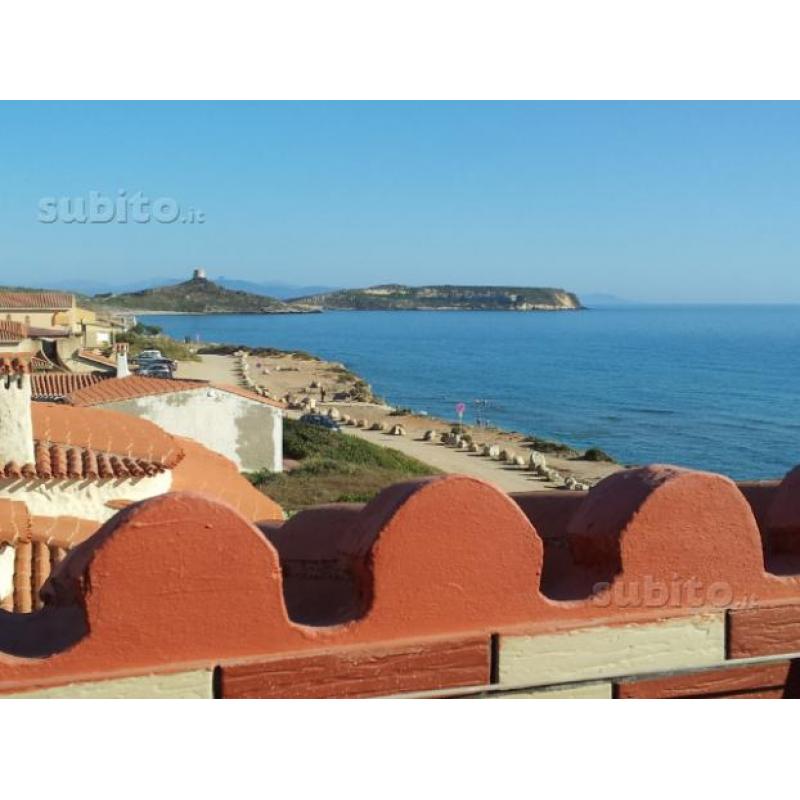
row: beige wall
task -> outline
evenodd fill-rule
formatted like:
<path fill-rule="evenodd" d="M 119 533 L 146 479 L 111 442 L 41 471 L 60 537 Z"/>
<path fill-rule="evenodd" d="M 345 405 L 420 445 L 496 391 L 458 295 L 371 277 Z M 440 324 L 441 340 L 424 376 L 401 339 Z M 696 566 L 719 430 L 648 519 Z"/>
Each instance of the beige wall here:
<path fill-rule="evenodd" d="M 65 323 L 54 323 L 54 312 L 50 311 L 33 311 L 17 310 L 7 311 L 0 311 L 0 319 L 29 324 L 36 327 L 52 327 L 56 324 L 67 324 Z"/>

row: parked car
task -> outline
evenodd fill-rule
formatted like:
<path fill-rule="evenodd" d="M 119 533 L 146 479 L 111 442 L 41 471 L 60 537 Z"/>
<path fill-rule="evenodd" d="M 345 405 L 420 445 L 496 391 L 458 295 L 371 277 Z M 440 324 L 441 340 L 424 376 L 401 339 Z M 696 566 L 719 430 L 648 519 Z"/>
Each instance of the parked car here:
<path fill-rule="evenodd" d="M 139 376 L 161 378 L 172 378 L 172 370 L 167 365 L 161 364 L 156 364 L 151 366 L 147 366 L 139 369 L 138 374 Z"/>
<path fill-rule="evenodd" d="M 334 431 L 341 432 L 341 427 L 338 422 L 324 415 L 318 414 L 305 414 L 300 419 L 301 423 L 323 428 Z"/>
<path fill-rule="evenodd" d="M 138 362 L 146 361 L 159 360 L 163 359 L 162 353 L 157 349 L 152 349 L 148 350 L 144 350 L 139 353 L 138 358 Z"/>
<path fill-rule="evenodd" d="M 139 366 L 148 368 L 156 366 L 164 366 L 172 371 L 176 371 L 178 366 L 177 362 L 166 358 L 148 360 L 143 363 L 141 361 Z"/>

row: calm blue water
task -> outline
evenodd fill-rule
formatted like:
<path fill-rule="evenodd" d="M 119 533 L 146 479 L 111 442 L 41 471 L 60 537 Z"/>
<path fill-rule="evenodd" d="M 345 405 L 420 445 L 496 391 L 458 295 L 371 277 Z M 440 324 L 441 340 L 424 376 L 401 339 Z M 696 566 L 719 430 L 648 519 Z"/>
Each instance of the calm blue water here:
<path fill-rule="evenodd" d="M 779 476 L 800 460 L 800 306 L 611 307 L 577 313 L 444 312 L 334 312 L 303 316 L 208 315 L 143 317 L 176 337 L 199 335 L 203 340 L 306 350 L 346 364 L 372 384 L 374 391 L 393 403 L 454 419 L 454 403 L 468 403 L 467 422 L 474 418 L 474 399 L 487 398 L 489 422 L 507 428 L 563 441 L 582 447 L 597 445 L 627 463 L 672 463 L 722 472 L 738 478 Z"/>

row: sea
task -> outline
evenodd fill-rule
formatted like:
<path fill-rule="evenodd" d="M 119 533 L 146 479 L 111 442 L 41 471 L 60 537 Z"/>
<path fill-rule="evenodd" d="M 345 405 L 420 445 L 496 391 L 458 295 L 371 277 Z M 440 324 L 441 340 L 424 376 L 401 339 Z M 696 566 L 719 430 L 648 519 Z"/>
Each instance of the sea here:
<path fill-rule="evenodd" d="M 800 461 L 800 305 L 628 306 L 567 312 L 413 311 L 336 311 L 305 315 L 148 315 L 140 318 L 176 338 L 304 350 L 343 363 L 371 383 L 374 392 L 393 404 L 455 421 L 457 403 L 465 404 L 464 422 L 482 419 L 492 425 L 566 443 L 578 448 L 599 447 L 624 464 L 674 464 L 722 473 L 737 479 L 778 478 Z"/>

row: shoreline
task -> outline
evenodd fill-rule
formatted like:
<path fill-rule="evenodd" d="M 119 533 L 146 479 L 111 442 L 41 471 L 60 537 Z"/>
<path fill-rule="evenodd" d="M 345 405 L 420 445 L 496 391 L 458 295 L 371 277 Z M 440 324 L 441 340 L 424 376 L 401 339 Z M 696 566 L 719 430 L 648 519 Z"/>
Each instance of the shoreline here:
<path fill-rule="evenodd" d="M 131 309 L 102 309 L 113 315 L 129 315 L 142 317 L 149 316 L 203 316 L 246 315 L 260 316 L 281 315 L 301 315 L 346 312 L 449 312 L 453 313 L 462 312 L 493 312 L 522 314 L 558 312 L 576 312 L 592 310 L 590 306 L 570 307 L 549 307 L 526 309 L 502 308 L 489 308 L 431 307 L 427 306 L 410 308 L 390 308 L 322 307 L 305 310 L 247 311 L 162 311 Z"/>
<path fill-rule="evenodd" d="M 288 403 L 287 417 L 297 419 L 304 413 L 323 413 L 341 422 L 343 432 L 402 452 L 445 472 L 467 474 L 495 483 L 508 493 L 558 489 L 584 491 L 624 466 L 614 462 L 584 459 L 582 451 L 564 444 L 540 439 L 535 436 L 499 428 L 463 424 L 461 438 L 457 439 L 453 431 L 458 423 L 436 416 L 416 413 L 375 397 L 367 381 L 340 362 L 325 360 L 304 352 L 198 342 L 194 347 L 202 362 L 182 362 L 177 376 L 203 377 L 206 373 L 218 380 L 222 369 L 244 386 Z"/>

